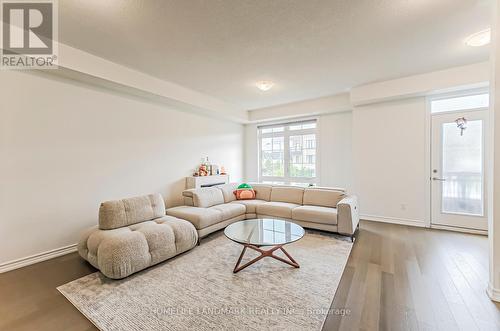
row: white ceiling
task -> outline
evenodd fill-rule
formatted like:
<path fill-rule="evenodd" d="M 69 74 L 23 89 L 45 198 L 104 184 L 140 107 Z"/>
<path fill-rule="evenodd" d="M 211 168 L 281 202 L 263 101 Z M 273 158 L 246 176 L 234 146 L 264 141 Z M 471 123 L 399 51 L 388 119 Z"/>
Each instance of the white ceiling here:
<path fill-rule="evenodd" d="M 59 37 L 61 42 L 115 62 L 207 94 L 247 109 L 253 109 L 335 94 L 365 83 L 394 78 L 488 60 L 489 47 L 471 48 L 463 44 L 465 36 L 490 26 L 491 0 L 175 0 L 65 0 L 59 2 Z M 255 81 L 264 79 L 272 80 L 277 85 L 267 93 L 255 89 Z"/>

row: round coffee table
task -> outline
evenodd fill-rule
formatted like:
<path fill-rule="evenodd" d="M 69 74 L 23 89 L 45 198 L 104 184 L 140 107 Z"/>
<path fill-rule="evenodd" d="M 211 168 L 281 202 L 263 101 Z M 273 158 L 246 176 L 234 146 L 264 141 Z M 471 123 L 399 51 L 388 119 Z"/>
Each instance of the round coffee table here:
<path fill-rule="evenodd" d="M 265 257 L 271 257 L 280 261 L 288 264 L 296 268 L 301 267 L 282 246 L 292 243 L 300 239 L 304 236 L 305 232 L 301 226 L 294 223 L 282 220 L 263 218 L 265 219 L 253 219 L 235 222 L 226 227 L 224 231 L 225 236 L 233 241 L 243 245 L 243 249 L 235 266 L 233 272 L 236 273 Z M 252 249 L 262 254 L 241 266 L 239 266 L 247 248 Z M 289 260 L 273 254 L 276 250 L 281 250 Z M 268 251 L 260 248 L 264 246 L 272 246 Z"/>

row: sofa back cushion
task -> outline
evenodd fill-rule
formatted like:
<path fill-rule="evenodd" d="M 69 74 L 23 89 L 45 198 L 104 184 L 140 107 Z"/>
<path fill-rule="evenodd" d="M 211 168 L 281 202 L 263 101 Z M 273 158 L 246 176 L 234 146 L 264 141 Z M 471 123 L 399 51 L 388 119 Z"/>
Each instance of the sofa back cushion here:
<path fill-rule="evenodd" d="M 236 200 L 236 195 L 235 197 L 234 191 L 236 191 L 239 185 L 238 183 L 227 183 L 229 184 L 225 184 L 216 186 L 217 188 L 221 190 L 223 195 L 224 200 L 225 204 Z"/>
<path fill-rule="evenodd" d="M 305 205 L 311 205 L 336 208 L 338 202 L 344 198 L 346 194 L 344 189 L 336 188 L 306 188 L 304 192 L 303 203 Z"/>
<path fill-rule="evenodd" d="M 272 185 L 262 184 L 252 184 L 254 183 L 250 184 L 256 193 L 256 199 L 260 200 L 269 201 L 271 197 Z"/>
<path fill-rule="evenodd" d="M 192 196 L 183 196 L 183 201 L 185 206 L 194 206 L 194 204 Z"/>
<path fill-rule="evenodd" d="M 207 188 L 191 189 L 183 191 L 183 197 L 191 197 L 193 201 L 193 206 L 197 207 L 206 208 L 216 205 L 224 203 L 224 197 L 222 192 L 223 191 L 216 187 L 205 187 Z"/>
<path fill-rule="evenodd" d="M 142 222 L 151 220 L 165 216 L 165 204 L 163 198 L 160 194 L 151 194 L 149 195 L 135 197 L 119 200 L 108 201 L 101 203 L 99 210 L 99 228 L 105 230 L 114 229 Z"/>
<path fill-rule="evenodd" d="M 271 193 L 271 201 L 276 202 L 282 202 L 299 204 L 303 204 L 303 199 L 304 189 L 299 187 L 275 186 L 273 186 Z"/>

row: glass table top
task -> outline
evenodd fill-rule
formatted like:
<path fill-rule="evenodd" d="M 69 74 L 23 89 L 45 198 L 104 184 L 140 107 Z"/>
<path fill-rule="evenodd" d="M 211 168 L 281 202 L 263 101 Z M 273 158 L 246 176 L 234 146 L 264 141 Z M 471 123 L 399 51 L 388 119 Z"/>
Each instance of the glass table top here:
<path fill-rule="evenodd" d="M 286 244 L 291 243 L 300 239 L 304 236 L 305 232 L 301 226 L 294 223 L 282 220 L 272 219 L 252 219 L 250 220 L 238 221 L 226 227 L 224 231 L 226 237 L 236 242 L 243 244 L 249 244 L 257 246 L 269 246 Z"/>

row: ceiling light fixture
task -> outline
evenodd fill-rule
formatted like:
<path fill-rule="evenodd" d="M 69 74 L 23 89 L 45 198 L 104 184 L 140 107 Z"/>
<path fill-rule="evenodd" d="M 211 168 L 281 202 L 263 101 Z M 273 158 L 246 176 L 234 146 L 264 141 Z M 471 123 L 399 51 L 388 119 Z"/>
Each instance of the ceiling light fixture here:
<path fill-rule="evenodd" d="M 466 45 L 473 47 L 478 47 L 486 45 L 490 43 L 491 41 L 491 29 L 489 28 L 484 30 L 483 30 L 473 34 L 466 39 L 465 41 Z"/>
<path fill-rule="evenodd" d="M 262 81 L 258 81 L 256 84 L 256 87 L 262 91 L 267 91 L 271 89 L 274 85 L 275 84 L 271 81 L 263 80 Z"/>

